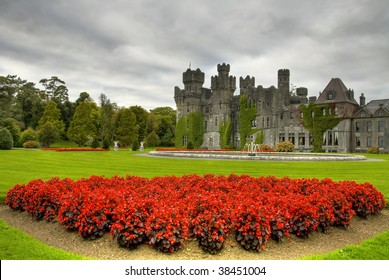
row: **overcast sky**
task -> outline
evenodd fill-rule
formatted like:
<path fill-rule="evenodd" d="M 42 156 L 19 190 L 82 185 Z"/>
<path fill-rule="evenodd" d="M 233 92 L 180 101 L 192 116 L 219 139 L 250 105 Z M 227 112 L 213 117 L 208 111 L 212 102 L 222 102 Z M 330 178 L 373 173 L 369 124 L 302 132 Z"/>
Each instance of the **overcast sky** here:
<path fill-rule="evenodd" d="M 389 98 L 389 3 L 385 0 L 339 0 L 335 1 L 311 0 L 248 0 L 235 1 L 221 0 L 111 0 L 107 1 L 89 0 L 0 0 L 0 75 L 14 74 L 38 85 L 40 79 L 56 76 L 65 81 L 72 101 L 76 100 L 81 92 L 86 91 L 97 101 L 101 93 L 121 106 L 139 105 L 147 109 L 163 106 L 175 107 L 173 95 L 175 85 L 183 89 L 182 74 L 191 65 L 192 69 L 200 68 L 205 74 L 204 87 L 210 87 L 210 77 L 217 74 L 217 63 L 230 63 L 230 74 L 237 77 L 250 75 L 255 77 L 256 85 L 277 86 L 277 69 L 290 68 L 292 85 L 298 87 L 307 87 L 310 96 L 317 96 L 333 77 L 341 78 L 347 87 L 354 89 L 357 102 L 361 92 L 365 93 L 367 100 Z"/>

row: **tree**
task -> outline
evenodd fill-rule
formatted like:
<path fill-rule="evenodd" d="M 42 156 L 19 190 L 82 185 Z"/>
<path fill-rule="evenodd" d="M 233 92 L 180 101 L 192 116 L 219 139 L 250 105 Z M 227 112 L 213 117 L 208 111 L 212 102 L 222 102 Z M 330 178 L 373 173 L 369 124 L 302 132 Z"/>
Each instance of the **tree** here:
<path fill-rule="evenodd" d="M 22 85 L 19 90 L 16 96 L 15 101 L 15 118 L 19 120 L 23 128 L 31 127 L 35 129 L 38 125 L 38 122 L 42 116 L 46 102 L 45 93 L 37 88 L 36 88 L 34 83 L 29 82 Z"/>
<path fill-rule="evenodd" d="M 0 127 L 0 149 L 7 150 L 8 150 L 12 149 L 13 145 L 13 141 L 12 136 L 8 129 L 4 127 Z"/>
<path fill-rule="evenodd" d="M 144 141 L 147 135 L 147 126 L 148 114 L 149 114 L 146 110 L 139 106 L 131 106 L 130 109 L 135 115 L 136 117 L 136 123 L 138 130 L 138 136 L 137 141 L 139 142 Z"/>
<path fill-rule="evenodd" d="M 324 132 L 333 128 L 339 123 L 341 119 L 337 116 L 330 114 L 329 106 L 325 105 L 320 105 L 311 103 L 307 105 L 302 104 L 300 107 L 300 110 L 303 114 L 302 123 L 305 128 L 312 134 L 313 138 L 313 152 L 322 152 L 323 136 Z"/>
<path fill-rule="evenodd" d="M 20 128 L 19 123 L 16 119 L 10 118 L 6 118 L 4 119 L 0 119 L 0 127 L 5 127 L 10 132 L 13 139 L 13 146 L 17 146 L 19 144 L 20 134 Z"/>
<path fill-rule="evenodd" d="M 39 124 L 38 131 L 45 123 L 49 122 L 54 126 L 57 131 L 58 135 L 64 135 L 65 131 L 65 125 L 61 118 L 61 112 L 58 108 L 56 103 L 53 101 L 49 101 L 46 105 L 42 116 L 38 123 Z"/>
<path fill-rule="evenodd" d="M 67 135 L 69 139 L 74 142 L 80 146 L 83 146 L 87 144 L 87 142 L 92 141 L 97 135 L 97 130 L 99 122 L 99 111 L 95 102 L 83 101 L 76 109 L 75 113 L 70 124 Z"/>
<path fill-rule="evenodd" d="M 7 75 L 6 77 L 2 76 L 0 76 L 0 119 L 5 118 L 9 118 L 14 117 L 13 115 L 14 103 L 14 99 L 22 84 L 26 83 L 26 81 L 20 78 L 15 75 Z"/>
<path fill-rule="evenodd" d="M 60 79 L 56 76 L 53 76 L 49 79 L 42 79 L 38 82 L 41 83 L 45 89 L 46 94 L 49 99 L 54 101 L 58 104 L 63 104 L 67 101 L 69 101 L 68 90 L 65 84 L 65 82 Z"/>
<path fill-rule="evenodd" d="M 65 82 L 60 79 L 56 76 L 53 76 L 49 79 L 41 79 L 39 83 L 41 83 L 45 89 L 45 92 L 48 100 L 54 101 L 57 105 L 61 112 L 62 120 L 64 121 L 66 128 L 70 125 L 70 122 L 74 111 L 74 107 L 73 103 L 69 101 L 68 90 L 65 84 Z"/>
<path fill-rule="evenodd" d="M 57 140 L 59 139 L 59 135 L 58 130 L 54 124 L 49 121 L 47 121 L 47 122 L 40 126 L 38 132 L 38 138 L 41 143 L 43 147 L 48 147 L 52 144 Z"/>
<path fill-rule="evenodd" d="M 158 124 L 154 124 L 155 128 L 154 129 L 161 140 L 161 146 L 174 146 L 174 138 L 176 122 L 176 111 L 170 107 L 158 107 L 150 111 L 150 116 L 154 116 Z"/>
<path fill-rule="evenodd" d="M 118 110 L 115 116 L 115 140 L 119 141 L 121 145 L 127 146 L 131 147 L 133 145 L 134 141 L 138 141 L 138 128 L 136 124 L 136 117 L 132 110 L 127 108 L 122 108 Z"/>
<path fill-rule="evenodd" d="M 109 99 L 102 93 L 99 98 L 100 100 L 100 119 L 99 136 L 100 140 L 107 142 L 108 140 L 108 146 L 112 144 L 113 143 L 114 129 L 114 117 L 115 113 L 117 110 L 117 106 L 115 103 L 111 103 L 110 99 Z"/>
<path fill-rule="evenodd" d="M 159 145 L 160 144 L 160 140 L 158 136 L 155 132 L 156 131 L 153 131 L 147 136 L 146 141 L 146 145 L 149 147 L 155 147 Z"/>

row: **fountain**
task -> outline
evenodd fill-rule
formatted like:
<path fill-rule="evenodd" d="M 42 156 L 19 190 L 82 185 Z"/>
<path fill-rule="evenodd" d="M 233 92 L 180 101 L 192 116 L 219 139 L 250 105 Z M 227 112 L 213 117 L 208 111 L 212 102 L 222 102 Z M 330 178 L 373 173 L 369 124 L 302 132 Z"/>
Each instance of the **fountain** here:
<path fill-rule="evenodd" d="M 252 142 L 247 142 L 244 146 L 243 151 L 246 151 L 247 148 L 248 155 L 251 156 L 255 156 L 257 151 L 259 151 L 260 144 L 256 144 Z"/>

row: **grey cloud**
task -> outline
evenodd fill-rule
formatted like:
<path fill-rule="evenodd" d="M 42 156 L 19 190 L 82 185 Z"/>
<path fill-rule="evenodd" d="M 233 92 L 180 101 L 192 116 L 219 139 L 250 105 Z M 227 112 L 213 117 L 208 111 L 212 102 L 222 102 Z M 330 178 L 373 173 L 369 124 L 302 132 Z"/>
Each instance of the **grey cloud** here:
<path fill-rule="evenodd" d="M 17 74 L 23 78 L 34 77 L 36 83 L 43 75 L 57 75 L 65 81 L 74 100 L 82 90 L 90 92 L 95 100 L 102 91 L 112 100 L 123 105 L 139 102 L 146 107 L 162 104 L 174 107 L 173 88 L 181 85 L 182 74 L 191 62 L 193 68 L 199 68 L 206 73 L 205 86 L 210 87 L 210 76 L 217 74 L 216 65 L 225 62 L 231 64 L 231 74 L 238 76 L 255 75 L 257 83 L 265 86 L 276 85 L 277 68 L 290 68 L 292 84 L 308 87 L 310 94 L 315 95 L 325 87 L 331 77 L 337 76 L 343 79 L 347 86 L 366 93 L 368 99 L 386 96 L 389 89 L 388 78 L 388 33 L 389 21 L 385 1 L 347 0 L 333 1 L 274 1 L 268 0 L 254 1 L 207 1 L 169 0 L 165 1 L 147 0 L 79 1 L 3 0 L 0 12 L 0 31 L 4 36 L 0 36 L 0 75 Z M 7 69 L 20 69 L 21 73 L 6 73 Z"/>

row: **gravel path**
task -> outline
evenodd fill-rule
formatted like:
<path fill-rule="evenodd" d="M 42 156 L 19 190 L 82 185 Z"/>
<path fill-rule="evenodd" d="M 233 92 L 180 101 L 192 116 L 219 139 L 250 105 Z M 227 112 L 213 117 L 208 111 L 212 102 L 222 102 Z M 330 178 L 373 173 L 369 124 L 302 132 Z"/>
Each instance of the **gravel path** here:
<path fill-rule="evenodd" d="M 328 234 L 319 233 L 315 233 L 308 239 L 300 239 L 293 236 L 281 243 L 277 243 L 269 240 L 265 250 L 259 253 L 249 252 L 244 250 L 234 241 L 232 236 L 229 237 L 228 242 L 220 254 L 215 255 L 211 255 L 202 251 L 197 245 L 195 240 L 187 240 L 184 248 L 179 251 L 172 254 L 163 254 L 149 246 L 143 245 L 137 249 L 132 251 L 121 248 L 113 241 L 111 236 L 107 234 L 101 238 L 93 241 L 85 240 L 75 232 L 70 232 L 57 222 L 35 221 L 25 212 L 14 212 L 5 205 L 3 203 L 0 207 L 0 218 L 4 220 L 9 224 L 25 232 L 31 236 L 49 245 L 93 258 L 102 260 L 106 259 L 165 260 L 171 260 L 238 259 L 267 259 L 278 260 L 297 259 L 309 255 L 329 252 L 345 246 L 349 244 L 357 244 L 364 240 L 372 237 L 381 232 L 389 230 L 389 208 L 384 209 L 380 214 L 364 219 L 354 218 L 351 225 L 347 230 L 336 228 L 332 228 Z"/>

